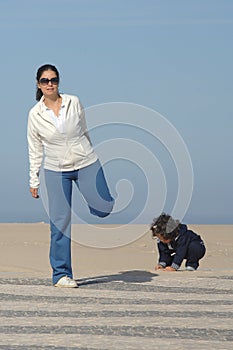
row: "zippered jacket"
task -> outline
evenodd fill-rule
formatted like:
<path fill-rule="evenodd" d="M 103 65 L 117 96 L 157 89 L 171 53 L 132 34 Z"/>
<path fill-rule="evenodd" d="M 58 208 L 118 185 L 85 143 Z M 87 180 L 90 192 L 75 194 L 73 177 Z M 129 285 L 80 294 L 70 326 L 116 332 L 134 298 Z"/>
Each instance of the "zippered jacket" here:
<path fill-rule="evenodd" d="M 88 135 L 85 118 L 84 111 L 78 97 L 65 94 L 61 94 L 65 110 L 65 121 L 64 125 L 65 131 L 63 134 L 58 130 L 48 114 L 42 107 L 43 96 L 41 100 L 29 111 L 27 132 L 30 168 L 30 188 L 38 188 L 40 183 L 39 180 L 39 172 L 43 161 L 44 168 L 55 171 L 70 171 L 79 169 L 94 163 L 98 158 L 92 146 Z"/>
<path fill-rule="evenodd" d="M 173 240 L 168 244 L 162 242 L 158 239 L 157 241 L 159 253 L 159 264 L 165 268 L 170 262 L 172 256 L 173 258 L 171 266 L 177 270 L 178 270 L 184 259 L 187 259 L 187 254 L 189 246 L 191 242 L 196 241 L 204 246 L 204 242 L 200 236 L 191 230 L 189 230 L 185 224 L 181 224 L 179 235 Z"/>

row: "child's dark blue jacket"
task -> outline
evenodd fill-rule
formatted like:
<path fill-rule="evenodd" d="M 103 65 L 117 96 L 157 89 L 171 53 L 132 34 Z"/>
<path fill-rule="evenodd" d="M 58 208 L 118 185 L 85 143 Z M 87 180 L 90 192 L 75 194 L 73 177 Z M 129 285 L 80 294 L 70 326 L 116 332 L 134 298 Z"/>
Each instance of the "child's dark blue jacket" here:
<path fill-rule="evenodd" d="M 175 239 L 168 244 L 162 242 L 158 239 L 157 244 L 158 242 L 159 255 L 160 253 L 159 260 L 159 264 L 164 267 L 169 265 L 178 270 L 182 263 L 183 259 L 187 258 L 187 253 L 190 242 L 197 241 L 204 245 L 204 244 L 200 236 L 187 228 L 187 225 L 181 223 L 179 234 Z"/>

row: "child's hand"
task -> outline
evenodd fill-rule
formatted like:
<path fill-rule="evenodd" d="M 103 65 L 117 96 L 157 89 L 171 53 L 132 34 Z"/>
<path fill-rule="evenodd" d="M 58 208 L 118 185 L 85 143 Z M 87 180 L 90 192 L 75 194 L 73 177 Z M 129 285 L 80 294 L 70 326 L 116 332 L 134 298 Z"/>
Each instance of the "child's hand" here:
<path fill-rule="evenodd" d="M 163 266 L 158 264 L 159 265 L 155 266 L 155 270 L 161 270 L 159 269 L 163 270 L 165 268 Z"/>
<path fill-rule="evenodd" d="M 176 271 L 176 269 L 172 268 L 174 267 L 168 266 L 166 267 L 162 270 L 172 272 Z"/>

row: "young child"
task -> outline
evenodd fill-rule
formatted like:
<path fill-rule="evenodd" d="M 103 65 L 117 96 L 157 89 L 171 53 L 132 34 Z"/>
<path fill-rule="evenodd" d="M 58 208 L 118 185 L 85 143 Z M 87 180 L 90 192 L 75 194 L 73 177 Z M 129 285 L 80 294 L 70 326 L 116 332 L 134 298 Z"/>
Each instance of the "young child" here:
<path fill-rule="evenodd" d="M 151 223 L 150 229 L 152 232 L 152 237 L 155 238 L 157 237 L 157 242 L 159 253 L 159 258 L 158 263 L 155 269 L 162 269 L 166 271 L 177 271 L 180 267 L 184 258 L 186 261 L 185 265 L 187 271 L 193 271 L 197 269 L 199 265 L 199 261 L 205 254 L 206 249 L 203 241 L 200 236 L 195 233 L 187 228 L 186 224 L 181 224 L 178 220 L 174 220 L 171 216 L 164 213 L 162 213 L 159 217 L 154 219 L 152 225 Z"/>

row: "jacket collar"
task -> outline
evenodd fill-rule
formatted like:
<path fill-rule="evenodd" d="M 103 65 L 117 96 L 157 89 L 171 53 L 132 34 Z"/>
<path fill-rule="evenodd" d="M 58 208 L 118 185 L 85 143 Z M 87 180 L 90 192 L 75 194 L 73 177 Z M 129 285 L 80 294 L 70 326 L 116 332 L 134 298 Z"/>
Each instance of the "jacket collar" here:
<path fill-rule="evenodd" d="M 50 122 L 51 122 L 51 120 L 49 116 L 46 112 L 46 109 L 44 107 L 44 96 L 42 96 L 40 100 L 38 102 L 36 106 L 36 110 L 37 114 L 38 114 L 44 119 Z M 71 100 L 70 96 L 69 96 L 65 94 L 60 94 L 62 98 L 62 103 L 65 107 L 65 115 L 66 113 L 67 109 Z"/>

